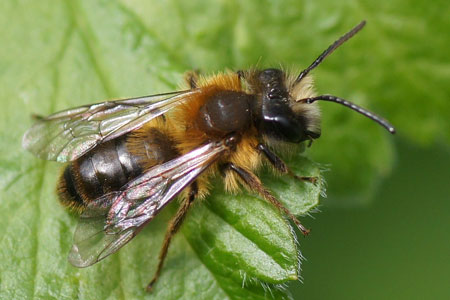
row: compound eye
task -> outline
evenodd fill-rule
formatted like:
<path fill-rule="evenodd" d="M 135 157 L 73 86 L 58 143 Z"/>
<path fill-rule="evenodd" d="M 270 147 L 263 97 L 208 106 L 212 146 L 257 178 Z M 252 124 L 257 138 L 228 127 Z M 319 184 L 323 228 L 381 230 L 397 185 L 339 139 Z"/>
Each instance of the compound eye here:
<path fill-rule="evenodd" d="M 287 105 L 283 105 L 272 103 L 267 105 L 263 111 L 262 131 L 267 135 L 275 139 L 289 142 L 298 143 L 306 139 L 304 131 L 305 128 L 304 123 L 301 119 L 296 118 L 292 112 Z"/>
<path fill-rule="evenodd" d="M 283 140 L 291 142 L 297 143 L 304 140 L 303 132 L 301 124 L 297 120 L 284 116 L 280 116 L 272 121 L 272 129 L 274 134 Z"/>

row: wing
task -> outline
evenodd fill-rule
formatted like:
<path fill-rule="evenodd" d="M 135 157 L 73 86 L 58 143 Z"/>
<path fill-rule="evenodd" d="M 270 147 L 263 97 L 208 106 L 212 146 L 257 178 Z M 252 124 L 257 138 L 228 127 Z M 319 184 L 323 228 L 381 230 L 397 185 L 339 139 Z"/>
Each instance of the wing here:
<path fill-rule="evenodd" d="M 107 194 L 91 203 L 81 217 L 74 235 L 74 243 L 69 256 L 69 262 L 73 265 L 79 267 L 87 267 L 103 259 L 118 250 L 139 233 L 146 224 L 187 186 L 228 149 L 223 142 L 211 142 L 171 161 L 155 166 L 139 177 L 130 182 L 119 191 Z"/>
<path fill-rule="evenodd" d="M 22 143 L 23 147 L 42 159 L 53 160 L 60 162 L 72 161 L 81 156 L 99 144 L 122 135 L 140 127 L 147 122 L 165 113 L 193 94 L 200 93 L 198 89 L 178 92 L 106 102 L 74 108 L 59 112 L 41 119 L 25 133 Z"/>

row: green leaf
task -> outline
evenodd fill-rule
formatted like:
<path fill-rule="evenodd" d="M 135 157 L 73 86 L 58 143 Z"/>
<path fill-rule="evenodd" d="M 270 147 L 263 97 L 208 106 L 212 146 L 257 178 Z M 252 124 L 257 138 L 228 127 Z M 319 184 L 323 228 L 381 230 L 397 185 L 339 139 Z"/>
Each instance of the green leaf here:
<path fill-rule="evenodd" d="M 54 190 L 61 166 L 53 162 L 40 161 L 21 149 L 21 136 L 31 124 L 30 115 L 34 113 L 44 115 L 65 108 L 105 99 L 161 92 L 176 89 L 184 71 L 196 67 L 186 59 L 190 52 L 179 51 L 182 33 L 174 30 L 172 38 L 165 38 L 163 26 L 155 33 L 135 9 L 140 7 L 145 11 L 145 4 L 127 5 L 108 1 L 82 1 L 17 3 L 10 1 L 4 2 L 1 12 L 9 22 L 2 29 L 1 37 L 5 42 L 0 54 L 2 95 L 1 99 L 3 107 L 0 124 L 2 146 L 0 150 L 1 189 L 0 246 L 0 298 L 11 299 L 35 298 L 80 299 L 146 299 L 243 299 L 288 298 L 286 293 L 279 285 L 298 278 L 299 254 L 292 229 L 284 217 L 268 203 L 250 194 L 228 195 L 221 190 L 221 183 L 216 181 L 212 196 L 193 208 L 181 232 L 173 240 L 161 278 L 150 295 L 143 290 L 156 268 L 158 255 L 167 225 L 176 208 L 176 202 L 169 206 L 131 243 L 109 258 L 89 268 L 77 269 L 68 264 L 67 260 L 77 219 L 68 214 L 57 202 Z M 303 183 L 288 179 L 278 179 L 265 175 L 270 182 L 268 186 L 278 192 L 283 185 L 298 185 L 299 195 L 280 195 L 281 200 L 298 214 L 305 213 L 318 203 L 320 184 L 307 189 L 310 194 L 303 193 Z M 298 158 L 298 162 L 314 176 L 320 176 L 318 167 L 306 159 Z M 146 11 L 157 19 L 160 15 L 153 6 Z M 195 47 L 202 44 L 200 37 Z"/>
<path fill-rule="evenodd" d="M 21 136 L 31 124 L 30 113 L 44 115 L 63 109 L 106 99 L 146 95 L 177 89 L 185 70 L 199 69 L 207 73 L 230 69 L 243 69 L 256 64 L 260 67 L 284 65 L 300 70 L 305 67 L 334 40 L 364 18 L 369 22 L 366 28 L 313 71 L 318 93 L 328 93 L 343 97 L 383 115 L 396 126 L 400 135 L 418 143 L 427 144 L 441 138 L 447 145 L 450 140 L 449 100 L 450 58 L 444 51 L 450 44 L 446 30 L 450 24 L 446 13 L 447 3 L 397 0 L 384 3 L 364 1 L 339 2 L 326 0 L 312 1 L 147 1 L 143 0 L 111 1 L 107 0 L 25 1 L 4 0 L 0 5 L 0 180 L 0 299 L 46 298 L 69 299 L 138 298 L 164 297 L 170 299 L 202 297 L 206 299 L 243 298 L 284 297 L 285 293 L 272 289 L 265 292 L 258 280 L 274 284 L 292 279 L 294 246 L 287 224 L 272 209 L 250 195 L 224 196 L 216 186 L 214 195 L 196 206 L 180 234 L 175 238 L 160 283 L 152 296 L 143 291 L 156 266 L 158 253 L 166 225 L 176 207 L 168 207 L 136 239 L 117 254 L 90 268 L 79 270 L 68 265 L 66 259 L 76 222 L 58 205 L 54 192 L 60 166 L 54 163 L 40 161 L 21 149 Z M 374 123 L 340 106 L 323 102 L 322 136 L 307 151 L 307 155 L 329 170 L 325 175 L 330 203 L 338 205 L 367 202 L 381 178 L 389 173 L 395 156 L 390 137 Z M 316 205 L 319 188 L 305 183 L 294 183 L 265 172 L 261 178 L 292 211 L 303 214 Z M 300 176 L 320 174 L 316 165 L 298 156 L 289 161 L 289 166 Z M 261 216 L 271 216 L 265 223 L 249 214 L 236 223 L 235 217 L 258 208 Z M 253 260 L 236 249 L 234 241 L 261 254 Z M 277 232 L 285 238 L 271 240 L 263 232 Z M 199 225 L 199 218 L 213 221 L 223 226 Z M 226 265 L 214 274 L 217 257 Z M 285 262 L 274 254 L 274 248 L 287 256 Z M 208 252 L 209 244 L 221 248 Z M 235 265 L 244 262 L 245 270 Z"/>

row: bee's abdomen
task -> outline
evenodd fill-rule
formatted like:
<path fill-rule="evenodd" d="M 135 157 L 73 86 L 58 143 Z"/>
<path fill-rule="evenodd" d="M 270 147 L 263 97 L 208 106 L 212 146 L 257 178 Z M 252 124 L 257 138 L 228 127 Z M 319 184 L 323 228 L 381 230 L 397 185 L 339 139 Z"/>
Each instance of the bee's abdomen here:
<path fill-rule="evenodd" d="M 77 209 L 84 206 L 83 201 L 77 190 L 73 170 L 72 163 L 65 168 L 63 173 L 60 179 L 57 187 L 57 191 L 59 195 L 61 201 L 64 205 L 69 207 L 73 209 Z"/>
<path fill-rule="evenodd" d="M 86 154 L 66 167 L 60 179 L 57 189 L 62 203 L 67 206 L 75 210 L 81 210 L 91 201 L 109 192 L 118 190 L 128 182 L 139 175 L 143 171 L 135 156 L 131 155 L 127 148 L 125 136 L 117 139 L 104 143 Z"/>

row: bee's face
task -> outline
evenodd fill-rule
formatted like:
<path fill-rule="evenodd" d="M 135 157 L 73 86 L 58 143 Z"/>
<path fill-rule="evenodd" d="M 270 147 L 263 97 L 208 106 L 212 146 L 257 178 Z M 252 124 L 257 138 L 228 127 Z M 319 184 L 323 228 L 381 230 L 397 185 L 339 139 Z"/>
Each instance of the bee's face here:
<path fill-rule="evenodd" d="M 309 111 L 298 107 L 306 104 L 297 103 L 295 98 L 293 98 L 288 88 L 289 84 L 286 84 L 286 74 L 282 71 L 278 69 L 266 69 L 259 72 L 255 81 L 261 98 L 256 114 L 256 125 L 262 134 L 271 139 L 288 142 L 297 143 L 307 140 L 317 139 L 320 135 L 320 130 L 316 123 L 316 118 L 311 118 Z"/>

